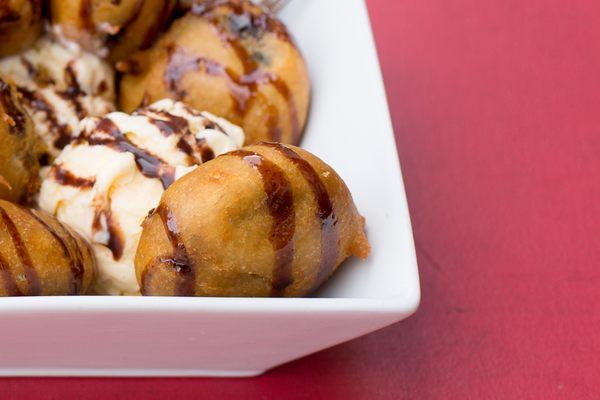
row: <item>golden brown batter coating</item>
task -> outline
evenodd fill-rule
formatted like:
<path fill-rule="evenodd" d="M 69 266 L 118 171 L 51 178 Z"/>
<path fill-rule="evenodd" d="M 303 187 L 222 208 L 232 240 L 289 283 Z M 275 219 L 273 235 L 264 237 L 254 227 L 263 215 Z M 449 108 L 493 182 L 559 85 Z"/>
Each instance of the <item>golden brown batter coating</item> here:
<path fill-rule="evenodd" d="M 40 187 L 39 170 L 40 166 L 38 159 L 44 148 L 43 143 L 35 133 L 31 119 L 22 106 L 15 87 L 0 79 L 0 198 L 16 202 L 27 203 Z"/>
<path fill-rule="evenodd" d="M 309 105 L 310 84 L 305 63 L 284 25 L 272 14 L 247 0 L 208 0 L 195 6 L 184 16 L 176 21 L 151 49 L 136 54 L 127 61 L 116 65 L 124 73 L 120 90 L 120 105 L 123 110 L 129 112 L 140 106 L 167 97 L 182 101 L 199 110 L 205 110 L 225 118 L 242 127 L 246 134 L 246 145 L 266 140 L 298 144 L 306 122 Z"/>
<path fill-rule="evenodd" d="M 96 51 L 103 48 L 109 51 L 109 59 L 113 61 L 123 59 L 138 49 L 149 47 L 168 21 L 175 4 L 175 0 L 50 0 L 50 12 L 53 25 L 59 26 L 62 33 L 69 38 L 78 42 L 89 50 Z"/>
<path fill-rule="evenodd" d="M 341 263 L 350 256 L 367 257 L 370 249 L 364 230 L 364 220 L 358 213 L 345 183 L 329 166 L 313 155 L 297 147 L 273 143 L 264 143 L 225 154 L 201 166 L 176 182 L 165 192 L 159 206 L 146 220 L 135 260 L 137 277 L 144 295 L 225 296 L 303 296 L 309 294 L 326 281 Z"/>
<path fill-rule="evenodd" d="M 42 32 L 43 28 L 42 13 L 42 0 L 2 0 L 0 3 L 0 57 L 2 57 L 22 51 L 32 45 Z"/>
<path fill-rule="evenodd" d="M 95 260 L 90 246 L 75 232 L 48 214 L 40 211 L 29 210 L 0 199 L 0 296 L 57 295 L 73 295 L 85 293 L 90 287 L 95 275 Z"/>

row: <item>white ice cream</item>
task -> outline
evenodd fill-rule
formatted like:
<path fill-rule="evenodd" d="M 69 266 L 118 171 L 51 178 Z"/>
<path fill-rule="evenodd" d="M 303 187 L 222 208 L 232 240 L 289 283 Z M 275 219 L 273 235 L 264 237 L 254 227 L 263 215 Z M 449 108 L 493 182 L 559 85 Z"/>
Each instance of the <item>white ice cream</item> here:
<path fill-rule="evenodd" d="M 84 51 L 75 43 L 57 40 L 48 36 L 41 39 L 31 48 L 21 54 L 7 57 L 0 60 L 0 75 L 13 81 L 23 96 L 24 105 L 34 120 L 36 132 L 43 138 L 48 145 L 50 155 L 58 156 L 60 148 L 64 146 L 75 133 L 80 120 L 86 116 L 100 116 L 114 110 L 115 91 L 114 86 L 114 73 L 110 65 L 91 53 Z"/>
<path fill-rule="evenodd" d="M 141 224 L 149 211 L 157 206 L 165 186 L 194 169 L 199 164 L 213 157 L 243 146 L 244 135 L 241 129 L 225 120 L 205 112 L 198 112 L 171 100 L 162 100 L 131 115 L 115 112 L 103 118 L 87 118 L 81 122 L 79 136 L 71 145 L 67 146 L 54 163 L 48 177 L 44 180 L 39 199 L 40 207 L 76 229 L 93 243 L 99 266 L 99 277 L 96 287 L 97 294 L 140 294 L 133 262 L 142 228 Z M 118 254 L 121 246 L 123 254 Z"/>

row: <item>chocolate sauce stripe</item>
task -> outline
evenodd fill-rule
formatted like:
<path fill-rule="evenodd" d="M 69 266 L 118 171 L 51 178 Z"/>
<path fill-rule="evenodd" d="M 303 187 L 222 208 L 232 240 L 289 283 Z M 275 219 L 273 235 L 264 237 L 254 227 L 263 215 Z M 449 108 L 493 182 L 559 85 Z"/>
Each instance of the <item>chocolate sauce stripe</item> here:
<path fill-rule="evenodd" d="M 244 162 L 258 172 L 261 177 L 267 199 L 266 204 L 272 219 L 272 224 L 269 239 L 273 248 L 275 257 L 275 266 L 273 274 L 272 291 L 272 296 L 281 296 L 287 287 L 293 283 L 292 269 L 295 250 L 294 246 L 295 220 L 294 198 L 290 183 L 283 170 L 274 163 L 257 153 L 246 150 L 238 150 L 225 154 L 241 158 Z"/>
<path fill-rule="evenodd" d="M 83 256 L 77 240 L 66 228 L 59 224 L 62 234 L 62 235 L 33 211 L 27 210 L 28 213 L 53 236 L 59 244 L 66 260 L 69 262 L 71 271 L 70 294 L 75 295 L 80 293 L 83 282 L 84 267 L 83 264 Z M 67 243 L 66 239 L 67 237 L 70 243 Z"/>
<path fill-rule="evenodd" d="M 175 295 L 180 296 L 193 296 L 195 293 L 195 287 L 196 271 L 189 257 L 177 222 L 175 216 L 170 208 L 164 204 L 160 204 L 157 209 L 157 213 L 162 222 L 167 236 L 173 247 L 174 253 L 172 257 L 162 257 L 160 260 L 161 263 L 170 263 L 175 267 L 179 280 L 176 284 L 175 291 Z"/>
<path fill-rule="evenodd" d="M 229 31 L 224 30 L 218 18 L 211 17 L 211 6 L 209 5 L 207 10 L 203 14 L 207 19 L 219 32 L 222 40 L 226 41 L 236 54 L 238 59 L 243 66 L 244 74 L 237 79 L 240 83 L 250 85 L 252 92 L 256 93 L 258 84 L 271 84 L 279 93 L 288 104 L 290 111 L 290 119 L 293 141 L 299 136 L 300 130 L 297 113 L 297 108 L 292 94 L 287 84 L 272 72 L 261 70 L 259 66 L 241 43 L 240 38 L 240 31 L 233 35 Z M 266 19 L 267 24 L 263 24 L 262 28 L 268 30 L 273 31 L 286 32 L 285 26 L 267 13 L 262 13 L 261 17 Z M 254 26 L 256 21 L 252 12 L 248 12 L 243 5 L 237 5 L 230 3 L 224 2 L 235 15 L 243 15 L 251 22 L 251 26 Z M 275 114 L 275 118 L 279 124 L 279 111 L 274 107 Z M 272 140 L 278 139 L 272 135 L 276 130 L 271 128 L 269 132 Z M 212 3 L 213 9 L 220 4 Z M 285 38 L 289 41 L 289 35 L 285 34 Z M 251 109 L 248 103 L 245 109 Z M 279 29 L 272 29 L 275 25 Z M 282 132 L 279 127 L 279 134 Z"/>
<path fill-rule="evenodd" d="M 92 20 L 92 0 L 83 0 L 80 2 L 79 15 L 80 19 L 82 22 L 83 28 L 91 33 L 94 29 L 94 24 Z"/>
<path fill-rule="evenodd" d="M 171 14 L 172 10 L 172 6 L 171 1 L 165 0 L 162 7 L 161 11 L 158 15 L 158 19 L 156 20 L 154 24 L 150 24 L 145 34 L 144 39 L 141 44 L 140 49 L 145 49 L 149 47 L 159 32 L 166 24 Z"/>
<path fill-rule="evenodd" d="M 125 152 L 132 154 L 138 168 L 143 175 L 150 178 L 158 178 L 166 190 L 175 180 L 175 168 L 167 163 L 157 156 L 146 150 L 139 147 L 132 142 L 122 133 L 114 122 L 108 118 L 102 118 L 98 123 L 96 128 L 112 137 L 112 140 L 100 139 L 90 136 L 86 137 L 82 136 L 82 139 L 86 140 L 90 145 L 104 145 L 112 148 L 118 151 Z"/>
<path fill-rule="evenodd" d="M 316 170 L 311 165 L 311 164 L 290 148 L 279 143 L 262 142 L 258 145 L 271 148 L 277 151 L 293 163 L 299 170 L 311 188 L 314 195 L 317 208 L 317 216 L 321 222 L 321 259 L 319 269 L 313 288 L 314 290 L 323 283 L 329 276 L 333 270 L 337 261 L 339 251 L 338 244 L 338 238 L 337 219 L 335 215 L 333 204 L 325 186 Z"/>
<path fill-rule="evenodd" d="M 125 243 L 124 235 L 117 220 L 113 219 L 111 207 L 111 200 L 109 196 L 106 200 L 107 204 L 105 204 L 101 207 L 96 209 L 92 225 L 92 231 L 96 232 L 102 229 L 101 218 L 104 217 L 107 231 L 109 236 L 107 246 L 111 252 L 114 260 L 119 260 L 123 254 Z"/>
<path fill-rule="evenodd" d="M 163 111 L 153 110 L 146 110 L 142 109 L 135 112 L 135 115 L 142 115 L 147 117 L 151 123 L 157 127 L 162 134 L 166 137 L 176 134 L 180 134 L 190 129 L 187 119 Z M 162 118 L 157 118 L 154 116 L 159 116 Z"/>
<path fill-rule="evenodd" d="M 16 253 L 22 265 L 29 287 L 28 295 L 41 295 L 41 286 L 38 274 L 33 265 L 30 255 L 24 242 L 16 226 L 4 208 L 0 206 L 0 218 L 4 223 L 6 229 L 10 236 Z"/>
<path fill-rule="evenodd" d="M 17 88 L 26 104 L 35 111 L 44 113 L 46 121 L 50 124 L 50 130 L 53 135 L 54 145 L 60 149 L 64 148 L 71 140 L 71 130 L 68 125 L 62 124 L 58 121 L 54 107 L 48 101 L 40 92 L 31 91 L 23 87 L 19 87 Z"/>
<path fill-rule="evenodd" d="M 186 73 L 197 70 L 203 64 L 206 74 L 224 78 L 230 91 L 231 96 L 236 106 L 236 113 L 243 119 L 257 97 L 259 85 L 270 84 L 277 91 L 288 104 L 290 113 L 290 121 L 292 133 L 292 139 L 296 140 L 300 133 L 297 107 L 289 86 L 273 72 L 260 69 L 257 63 L 253 61 L 252 57 L 236 38 L 221 29 L 218 23 L 212 22 L 220 32 L 222 39 L 226 41 L 236 54 L 239 61 L 243 67 L 243 74 L 239 75 L 229 68 L 214 60 L 201 56 L 189 56 L 182 48 L 172 47 L 167 49 L 169 60 L 164 75 L 164 79 L 170 90 L 176 94 L 179 99 L 184 99 L 186 92 L 178 88 L 178 83 Z M 279 124 L 279 113 L 277 108 L 273 106 L 270 112 L 275 114 L 275 119 Z M 267 102 L 266 97 L 262 97 Z"/>
<path fill-rule="evenodd" d="M 51 173 L 55 181 L 60 184 L 64 186 L 70 186 L 82 189 L 88 189 L 94 186 L 96 181 L 94 177 L 85 178 L 75 175 L 61 164 L 54 164 L 51 169 Z"/>
<path fill-rule="evenodd" d="M 149 295 L 150 291 L 149 287 L 156 269 L 160 265 L 169 263 L 176 274 L 177 278 L 175 282 L 174 293 L 175 296 L 194 296 L 195 292 L 195 287 L 196 273 L 195 268 L 187 253 L 187 250 L 180 232 L 177 222 L 173 213 L 165 204 L 161 203 L 155 211 L 149 215 L 156 214 L 161 220 L 166 235 L 173 249 L 173 253 L 169 256 L 164 256 L 154 257 L 145 267 L 142 272 L 141 281 L 141 293 L 144 295 Z"/>

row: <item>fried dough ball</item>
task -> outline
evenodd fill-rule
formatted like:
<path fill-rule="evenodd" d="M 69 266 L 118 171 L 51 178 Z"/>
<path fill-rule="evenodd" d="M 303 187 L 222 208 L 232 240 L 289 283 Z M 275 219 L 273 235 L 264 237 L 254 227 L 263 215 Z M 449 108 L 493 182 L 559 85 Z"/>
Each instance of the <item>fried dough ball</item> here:
<path fill-rule="evenodd" d="M 371 249 L 364 231 L 364 219 L 359 215 L 346 185 L 330 167 L 313 155 L 297 147 L 275 143 L 263 143 L 225 154 L 201 166 L 172 185 L 164 194 L 158 207 L 145 221 L 135 261 L 137 277 L 144 295 L 215 296 L 303 296 L 311 293 L 330 277 L 339 265 L 349 256 L 367 257 Z"/>
<path fill-rule="evenodd" d="M 182 101 L 197 109 L 205 110 L 225 118 L 242 127 L 246 133 L 246 145 L 265 140 L 298 144 L 306 122 L 309 107 L 310 85 L 306 64 L 284 25 L 269 11 L 246 0 L 213 0 L 201 2 L 192 7 L 186 15 L 175 21 L 167 32 L 149 50 L 137 53 L 125 62 L 117 64 L 117 69 L 124 73 L 120 88 L 120 107 L 126 111 L 131 111 L 140 106 L 167 97 Z"/>
<path fill-rule="evenodd" d="M 0 3 L 0 57 L 2 57 L 22 51 L 29 47 L 41 34 L 43 29 L 42 12 L 42 0 L 2 0 Z"/>
<path fill-rule="evenodd" d="M 15 202 L 27 203 L 40 187 L 38 158 L 44 149 L 44 145 L 35 132 L 32 121 L 21 104 L 20 99 L 14 86 L 0 79 L 0 198 Z"/>
<path fill-rule="evenodd" d="M 98 52 L 114 61 L 124 58 L 136 50 L 150 46 L 168 21 L 175 5 L 175 0 L 56 0 L 50 0 L 51 23 L 66 37 L 79 43 L 88 50 Z"/>
<path fill-rule="evenodd" d="M 73 295 L 85 293 L 91 285 L 95 274 L 95 261 L 90 246 L 75 232 L 48 214 L 20 207 L 6 201 L 0 200 L 0 296 L 66 295 Z"/>

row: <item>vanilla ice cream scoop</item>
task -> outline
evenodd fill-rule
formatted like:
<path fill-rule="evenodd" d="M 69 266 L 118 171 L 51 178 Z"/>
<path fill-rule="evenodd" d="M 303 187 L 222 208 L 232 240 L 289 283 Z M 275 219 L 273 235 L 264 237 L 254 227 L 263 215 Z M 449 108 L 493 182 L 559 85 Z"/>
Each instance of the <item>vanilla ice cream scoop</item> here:
<path fill-rule="evenodd" d="M 148 213 L 157 206 L 164 190 L 178 178 L 193 170 L 196 166 L 220 154 L 242 147 L 245 136 L 241 128 L 211 114 L 190 109 L 181 103 L 166 99 L 136 111 L 133 115 L 117 112 L 111 113 L 102 118 L 85 118 L 80 125 L 80 131 L 76 139 L 66 147 L 54 162 L 48 175 L 44 180 L 39 199 L 40 207 L 74 228 L 92 242 L 99 263 L 99 276 L 94 291 L 100 294 L 129 295 L 140 294 L 133 262 L 142 229 L 141 224 Z"/>
<path fill-rule="evenodd" d="M 75 133 L 80 120 L 88 116 L 101 116 L 115 109 L 114 73 L 111 66 L 96 56 L 83 50 L 76 44 L 48 36 L 41 39 L 31 48 L 21 54 L 3 58 L 0 62 L 0 75 L 14 82 L 22 96 L 24 105 L 34 121 L 36 131 L 48 145 L 49 154 L 53 159 L 65 145 L 69 143 Z"/>

